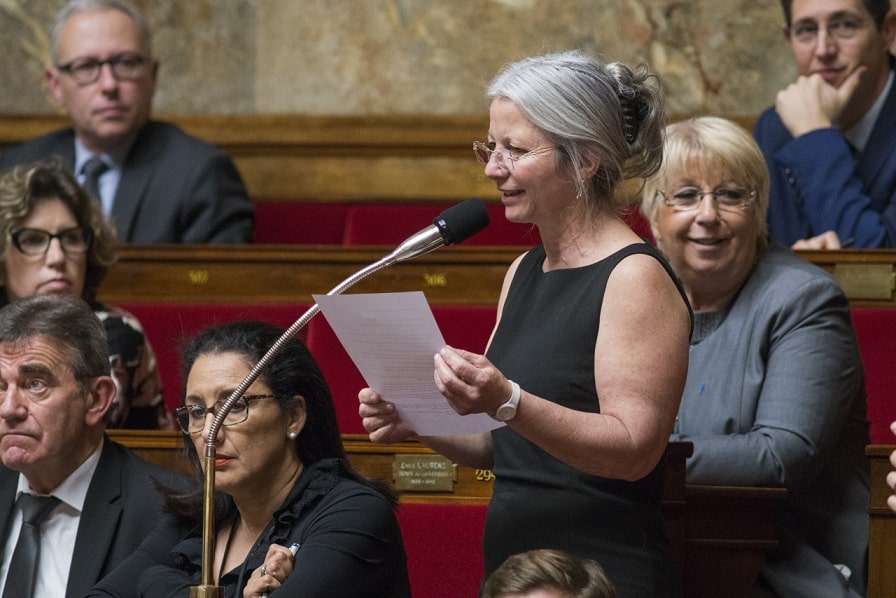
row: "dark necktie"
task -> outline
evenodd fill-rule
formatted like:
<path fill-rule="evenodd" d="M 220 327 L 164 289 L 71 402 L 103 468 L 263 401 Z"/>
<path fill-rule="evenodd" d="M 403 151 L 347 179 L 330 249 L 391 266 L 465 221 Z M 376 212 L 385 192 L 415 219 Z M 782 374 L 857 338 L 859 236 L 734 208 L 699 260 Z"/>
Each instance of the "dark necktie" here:
<path fill-rule="evenodd" d="M 109 169 L 108 165 L 99 158 L 95 156 L 87 160 L 82 167 L 82 172 L 84 175 L 84 187 L 88 193 L 102 205 L 102 201 L 100 196 L 98 180 L 101 175 Z"/>
<path fill-rule="evenodd" d="M 3 593 L 3 598 L 32 598 L 37 569 L 40 547 L 40 523 L 59 501 L 56 497 L 38 496 L 22 493 L 17 502 L 23 513 L 23 521 L 19 537 L 7 573 L 5 587 Z"/>

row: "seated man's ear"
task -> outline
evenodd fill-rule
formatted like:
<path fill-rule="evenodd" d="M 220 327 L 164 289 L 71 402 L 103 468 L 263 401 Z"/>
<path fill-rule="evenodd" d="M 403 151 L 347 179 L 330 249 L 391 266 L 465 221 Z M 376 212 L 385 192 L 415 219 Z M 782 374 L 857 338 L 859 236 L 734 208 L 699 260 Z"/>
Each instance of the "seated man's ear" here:
<path fill-rule="evenodd" d="M 96 425 L 104 421 L 107 413 L 112 405 L 117 393 L 117 388 L 112 378 L 108 376 L 99 376 L 90 380 L 87 384 L 87 410 L 85 416 L 87 425 Z"/>

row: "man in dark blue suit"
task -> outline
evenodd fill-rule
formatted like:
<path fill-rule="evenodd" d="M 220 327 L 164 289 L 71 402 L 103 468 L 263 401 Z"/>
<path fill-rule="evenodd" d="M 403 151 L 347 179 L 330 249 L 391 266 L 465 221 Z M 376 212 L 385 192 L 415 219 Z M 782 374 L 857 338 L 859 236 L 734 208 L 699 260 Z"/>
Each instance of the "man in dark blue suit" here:
<path fill-rule="evenodd" d="M 148 463 L 105 436 L 105 416 L 116 392 L 110 369 L 103 326 L 90 307 L 78 297 L 37 295 L 9 304 L 0 311 L 0 507 L 0 595 L 21 598 L 44 596 L 79 598 L 134 550 L 159 521 L 161 500 L 153 484 L 153 478 L 171 487 L 182 483 L 174 473 Z M 30 577 L 17 574 L 11 560 L 22 529 L 22 504 L 19 495 L 53 496 L 58 501 L 40 525 L 40 547 L 33 590 L 24 597 L 14 584 Z"/>
<path fill-rule="evenodd" d="M 149 120 L 159 64 L 152 56 L 150 31 L 138 10 L 119 0 L 71 0 L 60 12 L 51 33 L 52 65 L 45 70 L 45 81 L 56 102 L 71 117 L 72 127 L 45 135 L 5 152 L 0 158 L 0 169 L 57 154 L 71 167 L 81 183 L 99 197 L 105 214 L 113 219 L 120 241 L 134 243 L 248 243 L 251 237 L 254 218 L 253 207 L 242 180 L 232 161 L 223 152 L 170 124 Z M 97 175 L 89 174 L 94 163 L 98 166 Z"/>
<path fill-rule="evenodd" d="M 755 136 L 766 157 L 771 176 L 768 224 L 772 238 L 797 249 L 833 249 L 851 245 L 865 248 L 896 247 L 896 85 L 893 80 L 896 61 L 889 51 L 896 40 L 896 14 L 890 8 L 890 0 L 782 0 L 786 22 L 784 33 L 796 62 L 800 77 L 777 95 L 775 106 L 765 111 L 756 124 Z"/>

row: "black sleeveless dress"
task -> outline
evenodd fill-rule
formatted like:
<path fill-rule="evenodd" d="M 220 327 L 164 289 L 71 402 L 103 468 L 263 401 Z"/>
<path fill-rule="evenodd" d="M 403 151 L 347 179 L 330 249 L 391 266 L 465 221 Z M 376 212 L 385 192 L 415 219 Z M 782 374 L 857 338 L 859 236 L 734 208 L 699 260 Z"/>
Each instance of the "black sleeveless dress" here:
<path fill-rule="evenodd" d="M 486 575 L 499 566 L 508 555 L 538 548 L 560 549 L 600 562 L 622 598 L 671 597 L 680 595 L 678 576 L 666 537 L 660 507 L 665 471 L 661 462 L 647 477 L 634 482 L 593 476 L 564 464 L 506 426 L 493 431 L 495 485 L 486 520 L 483 540 Z M 660 261 L 675 281 L 672 271 L 653 246 L 635 243 L 594 264 L 582 267 L 543 272 L 544 247 L 534 247 L 522 260 L 511 283 L 498 327 L 487 355 L 504 374 L 528 392 L 582 412 L 600 412 L 594 377 L 594 349 L 600 322 L 601 306 L 609 274 L 623 258 L 633 254 L 649 254 Z M 649 330 L 637 330 L 632 334 L 650 334 Z"/>

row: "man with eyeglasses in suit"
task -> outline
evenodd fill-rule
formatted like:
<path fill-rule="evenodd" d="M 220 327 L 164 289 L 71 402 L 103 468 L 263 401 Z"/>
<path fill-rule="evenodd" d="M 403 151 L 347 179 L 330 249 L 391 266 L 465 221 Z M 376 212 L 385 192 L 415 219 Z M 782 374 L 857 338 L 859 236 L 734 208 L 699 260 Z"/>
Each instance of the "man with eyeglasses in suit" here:
<path fill-rule="evenodd" d="M 150 115 L 159 64 L 152 56 L 150 31 L 139 11 L 119 0 L 71 0 L 59 13 L 51 33 L 52 65 L 45 70 L 45 82 L 56 103 L 69 115 L 73 127 L 47 134 L 6 152 L 0 158 L 1 169 L 59 154 L 87 189 L 100 199 L 104 213 L 114 221 L 119 241 L 133 243 L 249 243 L 254 221 L 253 207 L 242 180 L 232 161 L 223 152 L 170 124 L 151 120 Z"/>
<path fill-rule="evenodd" d="M 772 238 L 796 249 L 835 249 L 850 245 L 863 248 L 896 247 L 896 86 L 893 79 L 896 60 L 889 52 L 896 38 L 896 14 L 890 9 L 890 0 L 781 0 L 785 19 L 784 36 L 794 56 L 799 75 L 797 80 L 778 93 L 775 104 L 760 116 L 754 132 L 770 169 L 771 182 L 768 224 Z"/>

